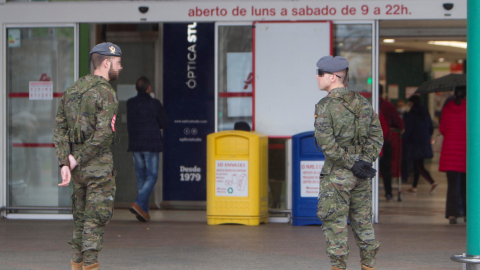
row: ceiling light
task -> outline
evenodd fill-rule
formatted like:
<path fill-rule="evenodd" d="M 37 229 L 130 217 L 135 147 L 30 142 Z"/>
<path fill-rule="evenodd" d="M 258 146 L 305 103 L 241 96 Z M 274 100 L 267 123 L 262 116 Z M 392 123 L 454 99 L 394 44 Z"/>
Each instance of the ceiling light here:
<path fill-rule="evenodd" d="M 384 39 L 383 42 L 386 43 L 393 43 L 396 41 L 393 39 Z"/>
<path fill-rule="evenodd" d="M 428 44 L 435 45 L 444 46 L 448 46 L 453 47 L 466 49 L 467 47 L 467 42 L 459 41 L 429 41 Z"/>
<path fill-rule="evenodd" d="M 402 53 L 406 50 L 402 49 L 395 49 L 394 52 L 397 53 Z"/>
<path fill-rule="evenodd" d="M 439 58 L 438 61 L 440 62 L 444 62 L 445 60 L 445 58 Z"/>

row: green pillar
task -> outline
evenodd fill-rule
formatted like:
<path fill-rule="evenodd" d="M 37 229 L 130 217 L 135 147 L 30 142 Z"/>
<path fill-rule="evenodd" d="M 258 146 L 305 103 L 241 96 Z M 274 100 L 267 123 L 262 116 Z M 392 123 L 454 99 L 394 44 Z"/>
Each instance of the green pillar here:
<path fill-rule="evenodd" d="M 480 66 L 480 33 L 479 29 L 480 25 L 480 1 L 476 0 L 468 0 L 467 7 L 467 42 L 468 46 L 467 51 L 467 118 L 467 255 L 474 256 L 480 256 L 480 163 L 480 111 L 479 107 L 480 101 Z"/>

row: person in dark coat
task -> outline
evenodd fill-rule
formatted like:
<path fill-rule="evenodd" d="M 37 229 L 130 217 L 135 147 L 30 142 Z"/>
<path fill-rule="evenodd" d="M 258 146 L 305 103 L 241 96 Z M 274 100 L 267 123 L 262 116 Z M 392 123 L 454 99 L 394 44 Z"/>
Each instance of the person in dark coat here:
<path fill-rule="evenodd" d="M 444 107 L 442 111 L 439 129 L 441 134 L 444 136 L 440 158 L 439 171 L 446 172 L 448 184 L 445 217 L 449 219 L 449 224 L 456 224 L 457 217 L 460 217 L 462 210 L 466 221 L 466 122 L 466 86 L 455 87 L 454 95 L 454 99 L 448 102 Z M 461 209 L 458 208 L 461 204 Z"/>
<path fill-rule="evenodd" d="M 132 98 L 127 101 L 127 126 L 129 137 L 129 142 L 128 151 L 133 153 L 137 181 L 138 195 L 135 201 L 130 208 L 131 212 L 136 215 L 137 219 L 141 221 L 146 222 L 150 220 L 149 211 L 149 197 L 152 192 L 157 181 L 158 173 L 159 153 L 163 151 L 163 142 L 161 129 L 166 129 L 168 125 L 168 119 L 162 105 L 159 100 L 155 99 L 150 96 L 151 90 L 150 82 L 146 77 L 142 77 L 137 80 L 136 84 L 137 96 Z"/>
<path fill-rule="evenodd" d="M 430 195 L 433 195 L 438 187 L 438 183 L 435 182 L 428 171 L 424 168 L 424 159 L 433 157 L 433 153 L 431 143 L 431 138 L 434 128 L 429 112 L 420 102 L 420 96 L 415 95 L 408 98 L 408 104 L 410 109 L 405 116 L 405 131 L 402 137 L 403 152 L 402 169 L 402 181 L 406 181 L 408 179 L 411 162 L 413 161 L 414 173 L 414 179 L 412 187 L 406 191 L 408 192 L 416 194 L 419 177 L 421 174 L 431 185 Z"/>
<path fill-rule="evenodd" d="M 384 144 L 382 150 L 383 156 L 380 157 L 379 164 L 379 168 L 382 175 L 384 185 L 385 195 L 387 201 L 392 201 L 393 198 L 392 193 L 392 186 L 391 182 L 392 174 L 392 158 L 394 154 L 398 157 L 398 154 L 393 152 L 392 143 L 393 132 L 390 131 L 390 128 L 394 128 L 402 130 L 404 129 L 404 123 L 402 119 L 397 112 L 396 107 L 390 102 L 382 97 L 383 93 L 383 86 L 379 83 L 379 95 L 380 93 L 379 102 L 379 110 L 383 116 L 387 126 L 386 131 L 384 128 Z"/>

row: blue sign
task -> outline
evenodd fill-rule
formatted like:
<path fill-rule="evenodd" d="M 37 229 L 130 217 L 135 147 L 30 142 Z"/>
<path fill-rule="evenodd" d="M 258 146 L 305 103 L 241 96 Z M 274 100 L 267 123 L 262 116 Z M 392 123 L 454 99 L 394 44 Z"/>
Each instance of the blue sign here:
<path fill-rule="evenodd" d="M 163 94 L 164 106 L 169 119 L 169 127 L 164 132 L 163 177 L 163 201 L 206 201 L 206 139 L 207 135 L 214 132 L 215 125 L 214 82 L 214 23 L 193 23 L 164 23 L 163 68 Z"/>

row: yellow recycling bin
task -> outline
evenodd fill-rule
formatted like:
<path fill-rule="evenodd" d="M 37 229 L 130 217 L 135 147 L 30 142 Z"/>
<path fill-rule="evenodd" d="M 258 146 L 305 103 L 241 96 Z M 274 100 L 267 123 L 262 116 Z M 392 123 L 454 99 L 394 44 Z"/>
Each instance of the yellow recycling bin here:
<path fill-rule="evenodd" d="M 248 225 L 258 225 L 262 223 L 267 223 L 268 213 L 268 139 L 266 135 L 255 132 L 237 131 L 225 131 L 207 135 L 207 221 L 209 225 L 225 224 L 232 223 Z"/>

